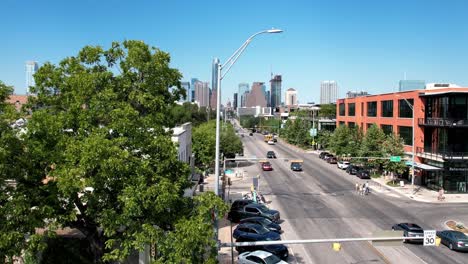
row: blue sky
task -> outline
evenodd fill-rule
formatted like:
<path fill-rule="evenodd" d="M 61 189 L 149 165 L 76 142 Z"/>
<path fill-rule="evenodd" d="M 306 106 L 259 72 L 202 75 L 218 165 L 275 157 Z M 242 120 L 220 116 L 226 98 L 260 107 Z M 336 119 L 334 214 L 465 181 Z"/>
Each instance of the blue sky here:
<path fill-rule="evenodd" d="M 434 1 L 430 0 L 420 1 L 373 1 L 367 0 L 355 1 L 339 0 L 317 1 L 182 1 L 178 0 L 166 1 L 102 1 L 84 0 L 67 1 L 1 0 L 0 5 L 2 12 L 0 51 L 0 80 L 15 87 L 16 93 L 25 93 L 25 61 L 32 60 L 57 63 L 66 56 L 76 55 L 80 48 L 86 45 L 100 45 L 106 47 L 113 41 L 122 41 L 126 39 L 139 39 L 170 53 L 172 66 L 179 69 L 187 81 L 194 77 L 211 82 L 211 63 L 214 57 L 219 57 L 222 63 L 253 33 L 273 27 L 283 29 L 284 34 L 258 35 L 222 82 L 223 101 L 232 97 L 240 82 L 269 81 L 271 72 L 283 75 L 283 92 L 290 87 L 297 89 L 300 103 L 320 100 L 319 87 L 321 80 L 337 80 L 342 98 L 348 90 L 364 90 L 374 94 L 395 91 L 405 72 L 408 79 L 421 79 L 430 82 L 450 82 L 468 86 L 468 24 L 466 20 L 468 1 L 458 0 Z"/>

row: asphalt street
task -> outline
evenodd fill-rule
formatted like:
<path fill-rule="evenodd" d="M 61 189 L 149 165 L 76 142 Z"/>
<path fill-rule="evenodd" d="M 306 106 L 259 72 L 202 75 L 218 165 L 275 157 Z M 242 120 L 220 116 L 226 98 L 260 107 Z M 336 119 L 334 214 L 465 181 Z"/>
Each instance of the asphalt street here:
<path fill-rule="evenodd" d="M 271 161 L 274 171 L 262 172 L 258 164 L 254 165 L 263 182 L 262 192 L 268 200 L 272 201 L 270 207 L 280 210 L 284 229 L 283 239 L 306 239 L 329 238 L 360 237 L 368 236 L 378 230 L 390 230 L 393 224 L 403 222 L 416 222 L 424 228 L 441 230 L 445 220 L 452 219 L 468 222 L 468 206 L 460 204 L 433 204 L 417 202 L 410 199 L 371 193 L 367 196 L 359 196 L 354 192 L 354 183 L 363 181 L 340 170 L 335 165 L 331 165 L 319 159 L 317 155 L 298 152 L 280 143 L 269 145 L 263 142 L 263 136 L 259 134 L 247 135 L 243 139 L 245 157 L 253 156 L 264 158 L 268 149 L 276 152 L 278 159 Z M 311 244 L 291 246 L 294 262 L 301 263 L 383 263 L 394 262 L 396 258 L 400 263 L 468 263 L 468 254 L 451 251 L 443 245 L 439 247 L 425 247 L 419 244 L 403 244 L 399 247 L 378 247 L 379 251 L 367 242 L 342 243 L 342 250 L 338 252 L 333 251 L 330 244 Z M 289 167 L 291 159 L 304 159 L 303 172 L 292 172 Z"/>

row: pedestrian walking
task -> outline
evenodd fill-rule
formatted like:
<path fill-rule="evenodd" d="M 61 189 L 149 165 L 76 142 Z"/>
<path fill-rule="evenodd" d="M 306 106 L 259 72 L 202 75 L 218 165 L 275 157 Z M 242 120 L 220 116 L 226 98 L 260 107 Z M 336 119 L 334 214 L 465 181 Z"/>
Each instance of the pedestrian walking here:
<path fill-rule="evenodd" d="M 364 184 L 364 193 L 366 196 L 369 192 L 369 183 L 367 180 Z"/>
<path fill-rule="evenodd" d="M 359 184 L 360 183 L 356 182 L 355 187 L 356 193 L 359 194 Z"/>
<path fill-rule="evenodd" d="M 363 185 L 359 184 L 359 195 L 363 195 Z"/>

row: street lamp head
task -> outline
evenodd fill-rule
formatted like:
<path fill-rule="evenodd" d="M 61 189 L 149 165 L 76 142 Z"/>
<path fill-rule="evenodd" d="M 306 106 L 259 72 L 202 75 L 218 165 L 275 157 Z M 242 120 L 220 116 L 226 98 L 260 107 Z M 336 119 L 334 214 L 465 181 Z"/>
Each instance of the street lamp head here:
<path fill-rule="evenodd" d="M 281 33 L 284 31 L 280 29 L 271 29 L 266 31 L 269 33 Z"/>

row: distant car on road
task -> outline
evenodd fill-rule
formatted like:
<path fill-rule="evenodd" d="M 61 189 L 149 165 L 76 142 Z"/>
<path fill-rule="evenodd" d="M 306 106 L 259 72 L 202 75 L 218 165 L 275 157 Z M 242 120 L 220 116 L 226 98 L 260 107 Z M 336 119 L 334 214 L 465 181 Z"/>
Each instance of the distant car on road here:
<path fill-rule="evenodd" d="M 268 159 L 269 158 L 273 158 L 276 159 L 276 155 L 274 151 L 268 151 L 266 155 Z"/>
<path fill-rule="evenodd" d="M 272 171 L 273 169 L 271 163 L 267 161 L 263 161 L 261 162 L 262 170 L 265 171 Z"/>
<path fill-rule="evenodd" d="M 345 170 L 350 164 L 350 162 L 348 161 L 338 161 L 337 163 L 337 167 L 343 170 Z"/>
<path fill-rule="evenodd" d="M 239 255 L 238 259 L 238 263 L 241 264 L 259 264 L 257 263 L 264 264 L 287 264 L 287 262 L 283 261 L 275 255 L 269 252 L 260 250 L 256 250 L 258 251 L 249 252 L 245 252 Z"/>
<path fill-rule="evenodd" d="M 263 217 L 249 217 L 251 218 L 246 218 L 240 221 L 240 224 L 246 223 L 250 223 L 259 224 L 272 231 L 279 233 L 281 232 L 281 227 L 279 224 L 275 223 L 268 219 Z"/>
<path fill-rule="evenodd" d="M 401 230 L 404 232 L 403 235 L 405 237 L 414 237 L 418 238 L 420 237 L 422 239 L 418 239 L 404 240 L 405 243 L 409 242 L 414 243 L 423 243 L 424 231 L 419 225 L 412 223 L 400 223 L 393 226 L 392 225 L 392 230 Z"/>
<path fill-rule="evenodd" d="M 290 165 L 291 170 L 296 171 L 302 171 L 302 168 L 303 160 L 291 160 L 291 167 Z"/>
<path fill-rule="evenodd" d="M 351 164 L 350 163 L 346 169 L 346 172 L 351 175 L 356 175 L 357 171 L 361 168 L 359 166 Z"/>
<path fill-rule="evenodd" d="M 441 243 L 445 245 L 451 249 L 451 250 L 464 251 L 468 251 L 468 237 L 463 233 L 459 231 L 449 230 L 446 230 L 442 231 L 437 231 L 437 236 L 441 238 Z"/>
<path fill-rule="evenodd" d="M 327 160 L 327 163 L 332 164 L 337 164 L 337 158 L 333 156 L 331 158 L 330 156 Z"/>
<path fill-rule="evenodd" d="M 324 152 L 326 151 L 322 152 L 319 154 L 319 158 L 322 159 L 324 159 L 325 156 L 331 153 L 327 152 Z"/>
<path fill-rule="evenodd" d="M 272 221 L 277 223 L 280 219 L 280 213 L 276 210 L 270 209 L 266 206 L 262 204 L 251 203 L 241 208 L 237 208 L 233 209 L 232 206 L 227 218 L 233 222 L 238 222 L 243 219 L 251 217 L 264 217 Z"/>
<path fill-rule="evenodd" d="M 233 233 L 233 238 L 237 239 L 241 237 L 253 239 L 260 241 L 271 241 L 280 240 L 281 238 L 279 233 L 270 230 L 259 224 L 249 223 L 242 223 L 237 226 Z"/>
<path fill-rule="evenodd" d="M 267 144 L 270 145 L 275 145 L 275 142 L 272 140 L 268 140 Z"/>
<path fill-rule="evenodd" d="M 356 175 L 358 177 L 361 179 L 370 179 L 371 177 L 370 178 L 370 173 L 367 169 L 361 168 L 357 170 Z"/>

